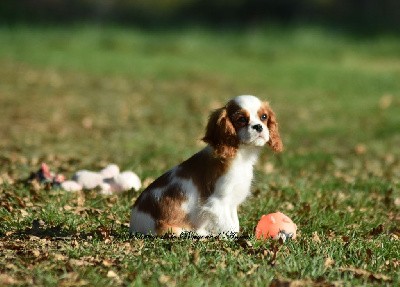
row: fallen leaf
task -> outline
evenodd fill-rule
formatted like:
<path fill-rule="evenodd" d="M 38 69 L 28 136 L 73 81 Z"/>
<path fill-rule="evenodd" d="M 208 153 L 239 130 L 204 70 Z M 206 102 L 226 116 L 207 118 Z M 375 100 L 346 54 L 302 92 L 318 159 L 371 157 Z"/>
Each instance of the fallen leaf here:
<path fill-rule="evenodd" d="M 71 206 L 67 205 L 66 205 L 62 208 L 66 211 L 71 211 L 73 208 Z"/>
<path fill-rule="evenodd" d="M 259 265 L 260 264 L 253 264 L 253 265 L 250 269 L 250 270 L 246 272 L 246 275 L 251 275 L 258 269 Z"/>
<path fill-rule="evenodd" d="M 384 228 L 383 224 L 382 224 L 378 225 L 379 226 L 373 228 L 368 234 L 372 236 L 375 236 L 383 233 L 384 232 Z"/>
<path fill-rule="evenodd" d="M 382 96 L 379 100 L 379 106 L 382 110 L 386 109 L 390 107 L 393 101 L 393 95 L 389 94 L 386 94 Z"/>
<path fill-rule="evenodd" d="M 54 259 L 57 261 L 63 261 L 67 259 L 68 257 L 65 256 L 61 254 L 57 253 L 53 255 Z"/>
<path fill-rule="evenodd" d="M 107 275 L 108 278 L 114 278 L 118 277 L 118 274 L 111 270 L 108 270 Z"/>
<path fill-rule="evenodd" d="M 348 243 L 350 241 L 350 237 L 348 236 L 342 236 L 342 240 L 346 243 Z"/>
<path fill-rule="evenodd" d="M 59 286 L 66 287 L 70 287 L 85 286 L 89 285 L 89 282 L 85 280 L 79 278 L 79 274 L 75 272 L 70 272 L 62 276 L 62 278 L 60 281 Z"/>
<path fill-rule="evenodd" d="M 36 241 L 40 240 L 40 237 L 33 235 L 29 235 L 29 240 L 32 241 Z"/>
<path fill-rule="evenodd" d="M 7 211 L 11 213 L 13 210 L 13 208 L 11 204 L 7 201 L 2 201 L 1 204 L 2 208 L 3 206 Z"/>
<path fill-rule="evenodd" d="M 10 184 L 14 184 L 15 181 L 14 180 L 8 173 L 3 173 L 5 174 L 1 174 L 0 179 L 0 184 L 6 183 Z"/>
<path fill-rule="evenodd" d="M 274 172 L 274 165 L 272 163 L 268 162 L 264 165 L 264 167 L 263 168 L 265 173 L 268 174 L 270 174 Z"/>
<path fill-rule="evenodd" d="M 30 190 L 34 192 L 37 192 L 41 190 L 41 186 L 39 182 L 36 180 L 32 180 L 30 183 Z"/>
<path fill-rule="evenodd" d="M 246 249 L 248 248 L 252 248 L 253 246 L 253 245 L 249 240 L 243 239 L 239 239 L 238 242 L 242 248 Z"/>
<path fill-rule="evenodd" d="M 282 204 L 282 208 L 286 210 L 292 210 L 294 209 L 294 205 L 290 202 L 285 202 Z"/>
<path fill-rule="evenodd" d="M 327 257 L 324 262 L 324 264 L 325 268 L 329 268 L 333 266 L 335 263 L 335 262 L 332 258 L 328 257 Z"/>
<path fill-rule="evenodd" d="M 357 144 L 354 149 L 356 154 L 359 155 L 365 154 L 367 152 L 367 148 L 365 144 L 360 144 L 362 143 L 358 144 Z"/>
<path fill-rule="evenodd" d="M 35 257 L 39 257 L 40 255 L 40 251 L 36 249 L 35 249 L 31 251 L 32 253 Z"/>
<path fill-rule="evenodd" d="M 321 243 L 321 239 L 319 237 L 317 232 L 315 230 L 312 235 L 312 241 L 315 243 Z"/>
<path fill-rule="evenodd" d="M 369 279 L 373 281 L 390 281 L 392 280 L 391 277 L 387 276 L 383 274 L 377 273 L 373 273 L 363 269 L 352 267 L 342 267 L 338 269 L 343 272 L 348 272 L 352 273 L 357 277 L 364 277 Z"/>
<path fill-rule="evenodd" d="M 21 209 L 20 211 L 21 215 L 23 218 L 28 216 L 29 214 L 25 209 Z"/>
<path fill-rule="evenodd" d="M 113 264 L 113 262 L 107 259 L 105 259 L 102 261 L 102 265 L 104 265 L 106 267 L 111 267 Z"/>
<path fill-rule="evenodd" d="M 195 250 L 192 255 L 192 264 L 197 265 L 199 263 L 200 259 L 200 254 L 199 250 Z"/>
<path fill-rule="evenodd" d="M 269 286 L 270 287 L 296 287 L 315 286 L 320 286 L 315 284 L 312 280 L 308 279 L 302 280 L 295 280 L 277 279 L 273 279 Z M 324 286 L 325 285 L 321 285 L 322 286 Z"/>
<path fill-rule="evenodd" d="M 87 116 L 83 118 L 81 123 L 83 128 L 87 129 L 91 129 L 93 126 L 93 119 Z"/>
<path fill-rule="evenodd" d="M 18 270 L 18 267 L 15 265 L 11 263 L 9 263 L 5 265 L 6 269 L 13 270 L 15 271 Z"/>
<path fill-rule="evenodd" d="M 400 267 L 400 259 L 395 259 L 391 261 L 389 261 L 389 265 L 391 264 L 393 267 L 394 268 L 396 269 Z"/>
<path fill-rule="evenodd" d="M 12 277 L 6 274 L 0 274 L 0 285 L 4 286 L 9 285 L 15 285 L 20 283 L 15 279 Z"/>
<path fill-rule="evenodd" d="M 85 196 L 84 192 L 80 191 L 77 194 L 77 206 L 79 207 L 83 207 L 85 203 Z"/>
<path fill-rule="evenodd" d="M 78 241 L 74 239 L 71 243 L 71 246 L 75 248 L 79 247 L 79 245 L 80 245 Z"/>
<path fill-rule="evenodd" d="M 303 203 L 302 204 L 300 212 L 302 212 L 300 213 L 306 214 L 310 213 L 311 209 L 311 207 L 309 203 L 305 202 Z"/>
<path fill-rule="evenodd" d="M 160 284 L 171 286 L 175 286 L 176 284 L 174 280 L 169 276 L 163 274 L 159 276 L 158 280 Z"/>
<path fill-rule="evenodd" d="M 76 259 L 70 259 L 69 261 L 71 265 L 80 266 L 86 266 L 95 265 L 92 263 L 87 261 Z"/>
<path fill-rule="evenodd" d="M 22 208 L 26 208 L 26 205 L 23 199 L 17 196 L 14 196 L 14 197 L 18 203 L 18 205 Z"/>

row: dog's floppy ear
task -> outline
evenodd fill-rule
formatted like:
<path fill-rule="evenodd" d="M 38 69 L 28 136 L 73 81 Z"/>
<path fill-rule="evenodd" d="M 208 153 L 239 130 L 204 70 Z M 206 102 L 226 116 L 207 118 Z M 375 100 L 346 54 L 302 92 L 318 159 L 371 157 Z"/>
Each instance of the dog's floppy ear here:
<path fill-rule="evenodd" d="M 267 126 L 269 130 L 270 138 L 268 142 L 269 146 L 276 152 L 282 152 L 283 150 L 283 144 L 279 133 L 277 120 L 275 114 L 272 109 L 268 106 L 268 119 Z"/>
<path fill-rule="evenodd" d="M 207 143 L 214 148 L 214 151 L 217 157 L 227 158 L 235 156 L 237 150 L 239 145 L 239 141 L 237 137 L 235 129 L 229 118 L 226 107 L 224 107 L 214 111 L 210 116 L 206 129 L 205 135 L 202 140 Z"/>

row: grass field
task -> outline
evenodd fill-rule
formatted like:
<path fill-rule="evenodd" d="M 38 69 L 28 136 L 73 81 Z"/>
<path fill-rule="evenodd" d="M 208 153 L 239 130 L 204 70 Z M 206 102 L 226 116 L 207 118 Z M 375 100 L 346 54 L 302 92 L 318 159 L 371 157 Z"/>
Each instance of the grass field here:
<path fill-rule="evenodd" d="M 400 39 L 389 36 L 362 38 L 312 27 L 251 29 L 240 31 L 209 31 L 202 29 L 148 32 L 133 29 L 87 26 L 64 28 L 31 28 L 24 27 L 0 28 L 0 228 L 0 285 L 93 286 L 147 285 L 184 286 L 269 286 L 397 286 L 400 282 Z M 204 146 L 200 140 L 210 111 L 238 94 L 254 94 L 269 101 L 277 114 L 286 152 L 276 155 L 265 149 L 257 167 L 252 195 L 239 211 L 243 238 L 236 240 L 143 239 L 130 237 L 128 232 L 129 208 L 140 192 L 131 191 L 121 195 L 101 196 L 95 191 L 71 193 L 20 183 L 43 162 L 70 177 L 78 169 L 98 169 L 111 162 L 136 172 L 147 184 L 167 169 L 177 164 Z M 286 243 L 257 241 L 252 237 L 253 229 L 261 215 L 278 210 L 287 213 L 299 227 L 298 239 Z"/>

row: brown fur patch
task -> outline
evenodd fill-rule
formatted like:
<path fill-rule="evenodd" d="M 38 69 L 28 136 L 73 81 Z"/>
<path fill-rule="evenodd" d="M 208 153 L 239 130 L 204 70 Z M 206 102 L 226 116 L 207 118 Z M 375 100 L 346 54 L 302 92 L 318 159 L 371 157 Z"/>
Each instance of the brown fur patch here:
<path fill-rule="evenodd" d="M 267 121 L 270 116 L 270 110 L 271 110 L 268 102 L 263 102 L 260 108 L 257 113 L 259 118 L 261 119 L 261 117 L 264 113 L 265 114 L 268 116 Z"/>
<path fill-rule="evenodd" d="M 216 181 L 228 170 L 231 160 L 229 159 L 220 158 L 216 157 L 211 153 L 206 150 L 202 150 L 194 155 L 190 158 L 181 164 L 177 172 L 177 176 L 187 179 L 191 179 L 198 189 L 200 194 L 200 198 L 203 202 L 211 195 L 214 190 Z"/>
<path fill-rule="evenodd" d="M 235 128 L 236 129 L 238 129 L 247 125 L 250 119 L 250 115 L 248 111 L 240 107 L 236 102 L 232 101 L 227 104 L 227 110 L 229 117 Z M 244 118 L 246 120 L 245 122 L 241 121 L 241 118 Z"/>
<path fill-rule="evenodd" d="M 165 188 L 168 184 L 170 181 L 172 170 L 170 170 L 159 177 L 148 186 L 140 195 L 137 199 L 132 207 L 138 207 L 139 210 L 149 213 L 151 213 L 147 211 L 150 210 L 156 209 L 157 204 L 156 203 L 152 201 L 152 190 L 159 188 Z M 156 218 L 158 217 L 157 213 L 156 216 L 152 216 Z"/>
<path fill-rule="evenodd" d="M 203 141 L 204 141 L 214 148 L 215 156 L 222 158 L 233 158 L 236 154 L 237 150 L 239 146 L 239 142 L 234 125 L 232 123 L 228 113 L 229 102 L 227 106 L 216 110 L 210 115 L 206 130 L 205 136 L 203 137 Z"/>
<path fill-rule="evenodd" d="M 282 152 L 283 150 L 283 144 L 279 133 L 277 120 L 275 114 L 270 106 L 268 102 L 263 102 L 261 107 L 258 112 L 259 118 L 260 116 L 261 118 L 262 114 L 266 114 L 268 117 L 267 122 L 267 126 L 269 130 L 270 138 L 270 139 L 268 143 L 271 148 L 276 152 Z"/>
<path fill-rule="evenodd" d="M 163 175 L 154 182 L 145 190 L 142 193 L 135 203 L 134 206 L 140 211 L 151 215 L 155 221 L 157 235 L 162 235 L 169 232 L 178 233 L 177 231 L 183 228 L 190 230 L 192 228 L 186 213 L 182 210 L 181 206 L 187 199 L 179 184 L 167 184 L 170 172 Z M 164 188 L 160 198 L 154 196 L 153 191 L 157 188 Z M 165 182 L 165 185 L 160 184 Z"/>
<path fill-rule="evenodd" d="M 179 185 L 178 184 L 174 184 L 169 186 L 164 192 L 159 202 L 160 216 L 156 220 L 156 226 L 157 234 L 161 235 L 168 232 L 177 233 L 179 229 L 184 229 L 191 230 L 192 227 L 188 219 L 188 215 L 182 209 L 182 204 L 188 199 L 183 193 Z"/>

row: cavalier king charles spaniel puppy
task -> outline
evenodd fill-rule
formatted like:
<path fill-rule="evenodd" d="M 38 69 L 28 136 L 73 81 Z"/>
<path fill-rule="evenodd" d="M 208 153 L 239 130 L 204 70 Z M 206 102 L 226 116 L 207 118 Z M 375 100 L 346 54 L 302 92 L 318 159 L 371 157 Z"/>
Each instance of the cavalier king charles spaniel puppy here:
<path fill-rule="evenodd" d="M 206 147 L 185 161 L 165 173 L 148 186 L 137 199 L 131 210 L 130 232 L 148 235 L 161 235 L 168 234 L 179 235 L 183 232 L 192 232 L 200 236 L 230 234 L 237 234 L 239 230 L 238 207 L 250 193 L 250 189 L 253 176 L 253 167 L 263 146 L 267 144 L 276 152 L 282 152 L 283 146 L 279 133 L 276 117 L 268 102 L 262 102 L 257 97 L 249 95 L 242 95 L 230 100 L 225 106 L 216 110 L 210 115 L 203 141 L 207 143 Z"/>

